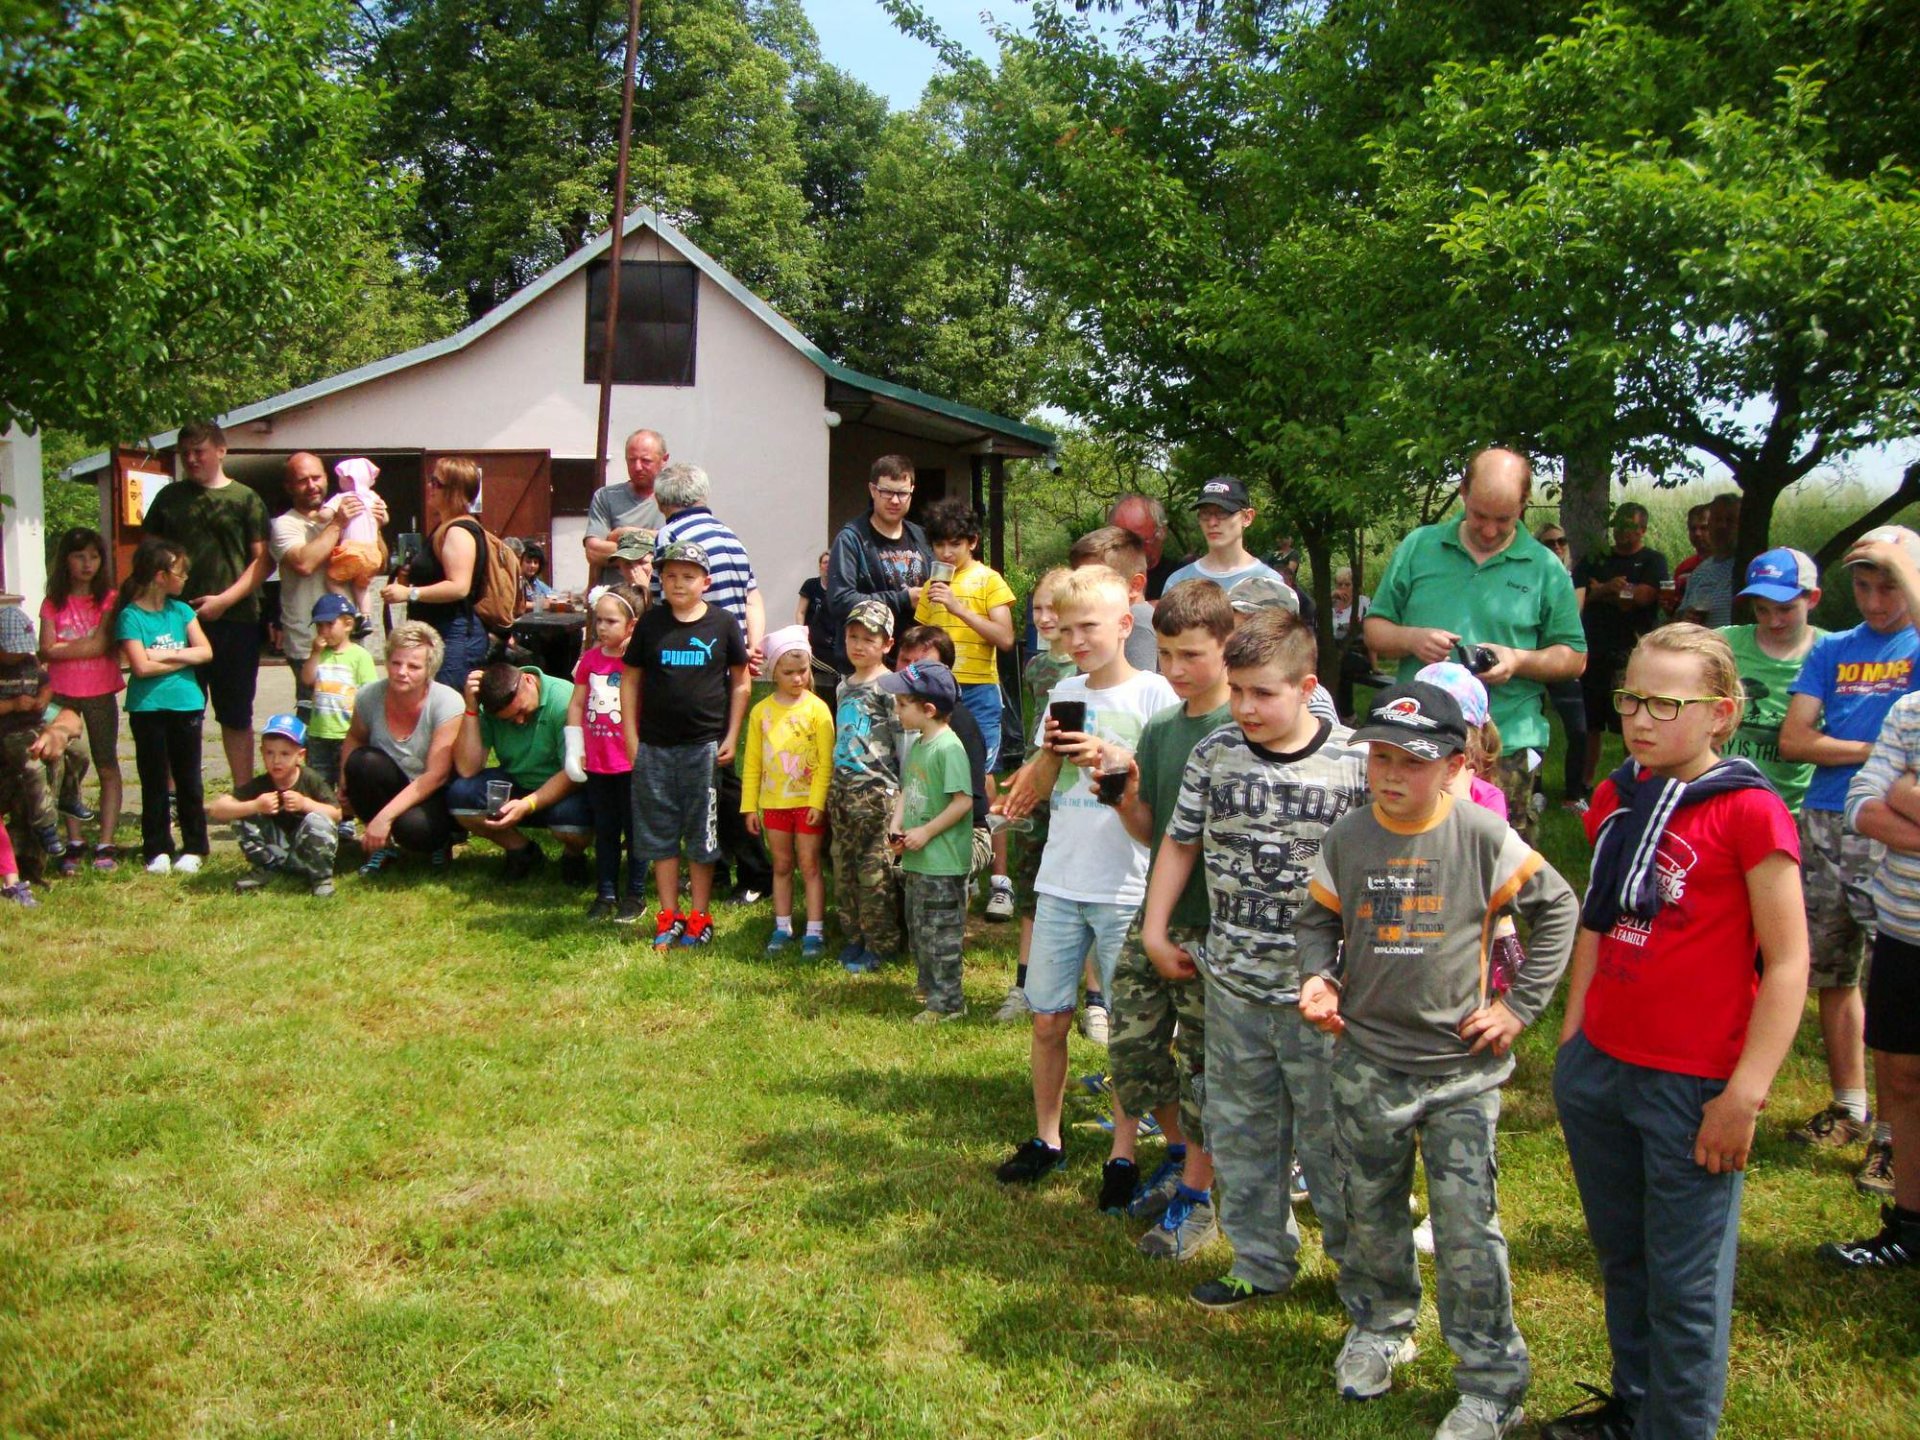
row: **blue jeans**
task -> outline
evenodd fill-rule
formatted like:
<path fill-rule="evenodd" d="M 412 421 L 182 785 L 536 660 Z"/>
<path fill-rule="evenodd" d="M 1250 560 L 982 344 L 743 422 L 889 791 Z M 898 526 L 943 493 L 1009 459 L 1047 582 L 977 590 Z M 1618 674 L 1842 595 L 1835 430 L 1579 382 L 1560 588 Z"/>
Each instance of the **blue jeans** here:
<path fill-rule="evenodd" d="M 531 816 L 522 820 L 517 828 L 540 828 L 558 834 L 585 836 L 593 832 L 593 815 L 587 792 L 577 788 L 548 805 L 544 805 Z M 515 784 L 504 767 L 489 767 L 470 777 L 454 777 L 446 790 L 448 810 L 455 816 L 486 814 L 486 787 L 489 781 L 507 781 L 511 787 L 511 798 L 519 799 L 533 793 L 534 788 Z"/>
<path fill-rule="evenodd" d="M 1071 1013 L 1076 1009 L 1079 979 L 1090 943 L 1094 947 L 1096 968 L 1103 992 L 1110 994 L 1122 944 L 1138 906 L 1072 901 L 1043 893 L 1037 899 L 1025 994 L 1035 1014 Z"/>
<path fill-rule="evenodd" d="M 1600 1265 L 1613 1366 L 1612 1389 L 1637 1415 L 1636 1440 L 1704 1440 L 1715 1435 L 1724 1398 L 1743 1173 L 1712 1175 L 1691 1158 L 1704 1104 L 1724 1090 L 1724 1083 L 1615 1061 L 1577 1033 L 1558 1052 L 1552 1086 L 1588 1228 Z"/>
<path fill-rule="evenodd" d="M 438 628 L 444 644 L 444 659 L 435 679 L 464 694 L 467 675 L 485 664 L 491 641 L 491 637 L 476 614 L 469 610 L 464 610 L 451 616 Z"/>
<path fill-rule="evenodd" d="M 1001 741 L 1002 705 L 1000 688 L 997 683 L 978 683 L 959 686 L 961 703 L 971 712 L 979 726 L 985 747 L 984 771 L 991 773 L 995 770 Z"/>

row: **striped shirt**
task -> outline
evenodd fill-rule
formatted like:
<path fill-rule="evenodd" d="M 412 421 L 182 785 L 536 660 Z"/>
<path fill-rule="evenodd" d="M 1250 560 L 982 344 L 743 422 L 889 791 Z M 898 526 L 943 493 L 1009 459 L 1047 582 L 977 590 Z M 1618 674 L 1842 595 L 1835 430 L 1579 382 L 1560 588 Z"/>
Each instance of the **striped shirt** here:
<path fill-rule="evenodd" d="M 748 593 L 759 588 L 748 554 L 735 533 L 716 519 L 708 507 L 701 506 L 679 511 L 658 530 L 656 537 L 656 555 L 673 543 L 697 543 L 706 551 L 710 564 L 710 584 L 703 598 L 731 612 L 745 634 L 747 625 L 746 600 Z M 657 604 L 662 599 L 657 565 L 650 586 L 651 601 Z"/>
<path fill-rule="evenodd" d="M 1892 705 L 1868 759 L 1853 776 L 1846 794 L 1844 818 L 1849 829 L 1856 828 L 1860 809 L 1870 800 L 1883 799 L 1902 774 L 1920 770 L 1920 693 L 1906 695 Z M 1888 931 L 1909 944 L 1920 944 L 1920 857 L 1888 849 L 1876 869 L 1869 884 L 1877 928 Z"/>

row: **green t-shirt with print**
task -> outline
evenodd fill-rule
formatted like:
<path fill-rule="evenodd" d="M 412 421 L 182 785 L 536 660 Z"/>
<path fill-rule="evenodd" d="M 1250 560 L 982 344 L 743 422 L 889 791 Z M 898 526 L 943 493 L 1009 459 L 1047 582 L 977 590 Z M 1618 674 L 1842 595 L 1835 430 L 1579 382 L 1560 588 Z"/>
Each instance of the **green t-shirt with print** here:
<path fill-rule="evenodd" d="M 1768 655 L 1758 646 L 1754 625 L 1724 627 L 1720 631 L 1731 647 L 1747 698 L 1741 723 L 1724 747 L 1723 754 L 1749 759 L 1769 779 L 1794 815 L 1798 814 L 1815 769 L 1814 764 L 1782 761 L 1778 750 L 1779 734 L 1789 705 L 1791 684 L 1799 675 L 1805 656 L 1783 660 Z M 1809 646 L 1828 632 L 1811 626 Z"/>
<path fill-rule="evenodd" d="M 937 735 L 919 737 L 908 749 L 903 776 L 903 831 L 928 823 L 949 805 L 954 794 L 972 795 L 971 771 L 964 745 L 950 728 L 942 728 Z M 965 815 L 932 839 L 922 850 L 905 852 L 901 862 L 903 871 L 927 875 L 948 876 L 968 874 L 971 864 L 972 830 Z"/>

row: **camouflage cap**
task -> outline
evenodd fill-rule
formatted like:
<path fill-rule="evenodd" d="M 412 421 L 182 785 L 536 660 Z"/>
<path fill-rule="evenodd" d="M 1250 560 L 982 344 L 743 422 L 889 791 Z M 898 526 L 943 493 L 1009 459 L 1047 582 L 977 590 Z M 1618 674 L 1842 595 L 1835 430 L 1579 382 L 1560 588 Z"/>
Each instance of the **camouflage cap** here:
<path fill-rule="evenodd" d="M 676 562 L 696 565 L 702 570 L 711 573 L 711 563 L 705 548 L 693 541 L 675 541 L 655 553 L 656 570 L 663 569 L 667 564 Z"/>
<path fill-rule="evenodd" d="M 655 532 L 645 529 L 636 529 L 623 534 L 617 543 L 613 555 L 615 559 L 635 563 L 652 557 L 655 540 Z"/>
<path fill-rule="evenodd" d="M 1299 614 L 1299 603 L 1297 595 L 1285 582 L 1266 575 L 1252 575 L 1242 580 L 1228 591 L 1230 603 L 1237 613 L 1248 614 L 1271 608 L 1277 608 L 1293 614 Z"/>
<path fill-rule="evenodd" d="M 847 617 L 846 624 L 858 624 L 890 641 L 894 637 L 895 617 L 892 608 L 883 600 L 868 598 L 855 603 Z"/>

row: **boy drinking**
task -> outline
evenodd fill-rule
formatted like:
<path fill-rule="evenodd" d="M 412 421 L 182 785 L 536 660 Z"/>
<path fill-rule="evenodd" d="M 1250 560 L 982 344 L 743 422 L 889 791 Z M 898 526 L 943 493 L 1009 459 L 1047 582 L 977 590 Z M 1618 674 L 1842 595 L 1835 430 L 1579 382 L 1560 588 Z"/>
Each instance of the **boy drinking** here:
<path fill-rule="evenodd" d="M 1366 797 L 1365 756 L 1346 729 L 1311 713 L 1305 698 L 1317 686 L 1315 637 L 1292 612 L 1273 610 L 1246 619 L 1224 648 L 1233 721 L 1198 742 L 1184 769 L 1170 825 L 1150 886 L 1142 932 L 1148 954 L 1161 974 L 1204 972 L 1206 984 L 1206 1132 L 1224 1192 L 1223 1223 L 1236 1255 L 1229 1273 L 1196 1287 L 1191 1298 L 1206 1309 L 1224 1310 L 1289 1290 L 1297 1274 L 1300 1237 L 1289 1203 L 1291 1161 L 1298 1156 L 1329 1260 L 1342 1258 L 1345 1228 L 1334 1153 L 1328 1086 L 1331 1040 L 1309 1027 L 1299 1015 L 1300 969 L 1294 921 L 1307 899 L 1308 868 L 1332 824 Z M 1178 937 L 1168 929 L 1174 899 L 1193 884 L 1197 861 L 1203 862 L 1210 915 L 1204 936 Z"/>
<path fill-rule="evenodd" d="M 1205 1013 L 1200 981 L 1189 963 L 1164 974 L 1151 963 L 1142 941 L 1144 922 L 1127 936 L 1114 976 L 1110 1064 L 1115 1100 L 1127 1116 L 1154 1115 L 1167 1139 L 1166 1160 L 1127 1205 L 1128 1214 L 1157 1221 L 1137 1243 L 1142 1253 L 1156 1258 L 1189 1259 L 1218 1232 L 1211 1195 L 1212 1161 L 1203 1147 L 1198 1089 L 1204 1069 Z M 1154 613 L 1159 671 L 1182 702 L 1154 715 L 1143 730 L 1132 775 L 1116 810 L 1132 839 L 1148 845 L 1156 863 L 1194 744 L 1229 722 L 1225 648 L 1236 619 L 1223 591 L 1208 582 L 1186 582 L 1167 591 Z M 1209 904 L 1204 877 L 1194 873 L 1173 903 L 1167 925 L 1176 945 L 1195 952 L 1205 940 Z M 1136 1127 L 1117 1125 L 1108 1170 L 1121 1166 L 1134 1175 Z"/>
<path fill-rule="evenodd" d="M 358 616 L 351 602 L 342 595 L 325 593 L 312 606 L 313 645 L 301 668 L 300 682 L 312 695 L 310 718 L 307 727 L 308 761 L 331 789 L 338 792 L 340 749 L 350 727 L 358 689 L 379 679 L 371 654 L 352 640 L 352 633 Z"/>
<path fill-rule="evenodd" d="M 1482 807 L 1457 803 L 1447 789 L 1465 762 L 1466 726 L 1456 700 L 1438 686 L 1416 680 L 1382 690 L 1354 740 L 1369 745 L 1367 780 L 1374 800 L 1333 825 L 1312 865 L 1310 900 L 1297 919 L 1303 1017 L 1338 1038 L 1332 1050 L 1331 1091 L 1335 1145 L 1344 1162 L 1347 1231 L 1337 1287 L 1352 1323 L 1335 1364 L 1336 1388 L 1347 1399 L 1368 1400 L 1388 1391 L 1393 1367 L 1411 1359 L 1421 1286 L 1407 1215 L 1416 1140 L 1427 1170 L 1442 1334 L 1455 1354 L 1460 1399 L 1436 1433 L 1436 1440 L 1499 1439 L 1519 1425 L 1530 1374 L 1526 1346 L 1513 1320 L 1510 1280 L 1493 1183 L 1499 1088 L 1512 1072 L 1511 1043 L 1546 1006 L 1569 957 L 1579 912 L 1567 883 L 1508 826 Z M 1496 915 L 1509 905 L 1532 926 L 1530 960 L 1504 995 L 1490 984 L 1488 941 Z"/>
<path fill-rule="evenodd" d="M 1018 818 L 1043 794 L 1050 796 L 1050 829 L 1035 886 L 1038 895 L 1026 990 L 1034 1014 L 1030 1060 L 1037 1132 L 997 1169 L 1002 1183 L 1034 1183 L 1064 1164 L 1061 1124 L 1068 1050 L 1082 962 L 1091 943 L 1104 992 L 1109 991 L 1124 934 L 1145 892 L 1147 853 L 1095 794 L 1092 773 L 1113 748 L 1135 752 L 1147 719 L 1179 698 L 1161 676 L 1136 672 L 1123 650 L 1132 626 L 1128 585 L 1118 574 L 1100 565 L 1074 571 L 1056 590 L 1056 618 L 1079 673 L 1055 686 L 1041 734 L 1049 748 L 1014 777 L 1006 812 Z M 1128 1121 L 1116 1105 L 1116 1128 Z M 1110 1198 L 1103 1176 L 1102 1209 Z"/>
<path fill-rule="evenodd" d="M 841 931 L 847 940 L 838 960 L 850 974 L 878 969 L 900 946 L 897 888 L 886 838 L 899 786 L 898 754 L 901 731 L 894 707 L 878 683 L 888 673 L 884 659 L 894 636 L 893 608 L 877 598 L 855 603 L 845 623 L 842 640 L 850 671 L 838 688 L 833 770 L 827 795 L 831 853 Z"/>
<path fill-rule="evenodd" d="M 1730 645 L 1747 700 L 1739 725 L 1721 749 L 1722 756 L 1746 758 L 1761 770 L 1796 817 L 1814 772 L 1812 763 L 1784 761 L 1779 750 L 1780 729 L 1787 713 L 1790 690 L 1815 642 L 1827 633 L 1807 623 L 1810 612 L 1820 601 L 1819 571 L 1810 557 L 1798 550 L 1782 546 L 1759 555 L 1748 567 L 1745 586 L 1738 595 L 1751 601 L 1755 624 L 1725 626 L 1720 632 Z"/>
<path fill-rule="evenodd" d="M 664 603 L 648 609 L 636 625 L 623 661 L 621 689 L 623 723 L 632 764 L 633 855 L 653 864 L 658 903 L 655 949 L 711 943 L 714 928 L 709 910 L 715 864 L 720 856 L 714 767 L 731 765 L 751 694 L 747 648 L 739 624 L 728 610 L 703 600 L 710 578 L 706 549 L 694 542 L 672 543 L 656 558 Z M 680 848 L 684 839 L 690 864 L 690 902 L 685 912 L 680 909 Z"/>
<path fill-rule="evenodd" d="M 977 515 L 965 501 L 948 497 L 929 507 L 923 524 L 937 560 L 930 580 L 918 600 L 913 617 L 918 624 L 938 626 L 948 636 L 956 655 L 951 667 L 963 703 L 976 721 L 985 744 L 987 771 L 995 769 L 1001 742 L 1001 701 L 997 654 L 1014 648 L 1013 592 L 999 573 L 976 559 L 981 529 Z"/>
<path fill-rule="evenodd" d="M 1920 558 L 1920 536 L 1901 526 L 1869 530 L 1846 557 L 1861 624 L 1815 642 L 1794 682 L 1778 745 L 1782 759 L 1814 764 L 1799 816 L 1804 890 L 1811 951 L 1810 987 L 1816 990 L 1832 1095 L 1830 1104 L 1788 1135 L 1791 1140 L 1825 1148 L 1870 1141 L 1856 1184 L 1869 1193 L 1891 1193 L 1890 1135 L 1875 1133 L 1868 1110 L 1863 1000 L 1864 942 L 1875 921 L 1869 885 L 1880 858 L 1879 844 L 1847 829 L 1843 816 L 1849 783 L 1867 758 L 1894 703 L 1909 691 L 1920 640 L 1913 627 L 1908 596 Z"/>
<path fill-rule="evenodd" d="M 901 726 L 919 738 L 908 750 L 900 793 L 894 807 L 890 844 L 901 856 L 909 941 L 916 957 L 926 1007 L 914 1023 L 935 1024 L 959 1018 L 966 1011 L 961 985 L 967 878 L 971 868 L 970 817 L 974 805 L 970 769 L 964 747 L 947 723 L 960 701 L 960 690 L 949 667 L 936 661 L 915 661 L 877 681 L 882 692 L 893 695 Z"/>
<path fill-rule="evenodd" d="M 295 715 L 279 714 L 268 718 L 259 747 L 265 772 L 207 805 L 208 819 L 233 823 L 239 847 L 250 863 L 250 873 L 235 882 L 235 893 L 246 894 L 264 889 L 275 875 L 285 875 L 309 886 L 313 898 L 328 898 L 334 893 L 333 872 L 341 814 L 330 786 L 308 765 L 307 726 Z"/>

